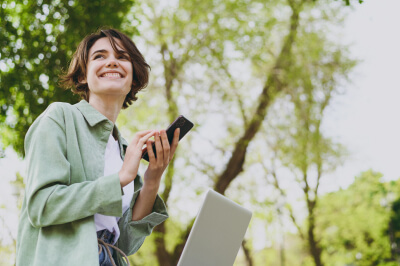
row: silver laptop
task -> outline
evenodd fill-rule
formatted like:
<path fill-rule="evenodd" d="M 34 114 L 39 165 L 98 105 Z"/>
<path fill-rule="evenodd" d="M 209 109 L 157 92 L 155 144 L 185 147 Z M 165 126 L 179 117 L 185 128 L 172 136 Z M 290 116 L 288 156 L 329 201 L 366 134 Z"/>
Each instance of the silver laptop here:
<path fill-rule="evenodd" d="M 244 208 L 220 194 L 210 189 L 196 218 L 192 229 L 190 233 L 186 244 L 178 263 L 179 266 L 218 266 L 233 265 L 252 215 L 250 211 Z"/>

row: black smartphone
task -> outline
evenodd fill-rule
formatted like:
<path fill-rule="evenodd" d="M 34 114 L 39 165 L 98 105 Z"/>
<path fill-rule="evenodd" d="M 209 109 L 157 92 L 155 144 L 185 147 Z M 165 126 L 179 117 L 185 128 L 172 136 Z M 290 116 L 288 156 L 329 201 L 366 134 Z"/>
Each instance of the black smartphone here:
<path fill-rule="evenodd" d="M 186 134 L 188 132 L 193 128 L 194 124 L 182 115 L 180 115 L 175 121 L 170 124 L 166 130 L 167 137 L 170 144 L 171 144 L 174 136 L 175 129 L 180 128 L 180 132 L 179 139 L 180 141 Z M 149 161 L 148 153 L 146 148 L 142 155 L 142 159 Z M 152 146 L 155 155 L 156 157 L 156 149 L 155 144 L 154 142 Z"/>

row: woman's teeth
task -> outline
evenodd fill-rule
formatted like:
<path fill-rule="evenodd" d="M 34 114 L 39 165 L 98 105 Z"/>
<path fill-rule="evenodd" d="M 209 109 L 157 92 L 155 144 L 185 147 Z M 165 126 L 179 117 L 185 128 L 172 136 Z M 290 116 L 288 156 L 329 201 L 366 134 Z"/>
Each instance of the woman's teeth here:
<path fill-rule="evenodd" d="M 101 76 L 103 77 L 120 77 L 122 76 L 118 73 L 106 73 Z"/>

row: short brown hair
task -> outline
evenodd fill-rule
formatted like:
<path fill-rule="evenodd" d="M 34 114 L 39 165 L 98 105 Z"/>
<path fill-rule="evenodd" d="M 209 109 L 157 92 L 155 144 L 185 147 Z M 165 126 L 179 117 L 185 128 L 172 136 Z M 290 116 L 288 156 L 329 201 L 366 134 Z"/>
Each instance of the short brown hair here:
<path fill-rule="evenodd" d="M 117 48 L 115 38 L 119 40 L 126 51 L 129 55 L 133 69 L 133 73 L 131 89 L 124 101 L 122 108 L 127 108 L 133 101 L 137 100 L 136 94 L 142 89 L 146 87 L 148 83 L 150 67 L 145 60 L 143 56 L 137 48 L 134 42 L 124 34 L 117 30 L 113 29 L 101 29 L 85 37 L 78 46 L 73 56 L 67 72 L 60 77 L 60 83 L 64 88 L 71 89 L 73 93 L 80 95 L 84 99 L 88 101 L 89 99 L 89 89 L 87 83 L 82 83 L 79 81 L 85 79 L 87 70 L 88 58 L 89 51 L 96 41 L 107 36 L 111 44 L 113 49 L 116 53 L 120 53 Z"/>

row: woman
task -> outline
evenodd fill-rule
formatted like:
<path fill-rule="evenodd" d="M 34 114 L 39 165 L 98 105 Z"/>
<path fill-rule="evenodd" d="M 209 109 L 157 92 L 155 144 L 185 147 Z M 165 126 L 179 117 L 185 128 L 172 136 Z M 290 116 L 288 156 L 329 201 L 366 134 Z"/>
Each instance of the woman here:
<path fill-rule="evenodd" d="M 121 108 L 126 108 L 136 99 L 136 93 L 148 84 L 149 67 L 133 42 L 125 34 L 113 29 L 99 31 L 84 38 L 74 55 L 67 74 L 61 79 L 64 85 L 83 98 L 79 104 L 53 103 L 41 114 L 28 131 L 25 140 L 25 147 L 27 166 L 26 191 L 20 217 L 17 245 L 17 265 L 115 265 L 125 265 L 124 256 L 135 253 L 154 227 L 168 218 L 165 204 L 157 194 L 161 177 L 177 148 L 179 133 L 179 128 L 175 132 L 173 143 L 169 145 L 165 131 L 148 130 L 136 133 L 129 145 L 121 136 L 115 124 Z M 152 147 L 151 137 L 155 137 L 156 157 L 152 148 L 147 148 L 149 156 L 149 164 L 142 181 L 137 172 L 144 146 Z"/>

